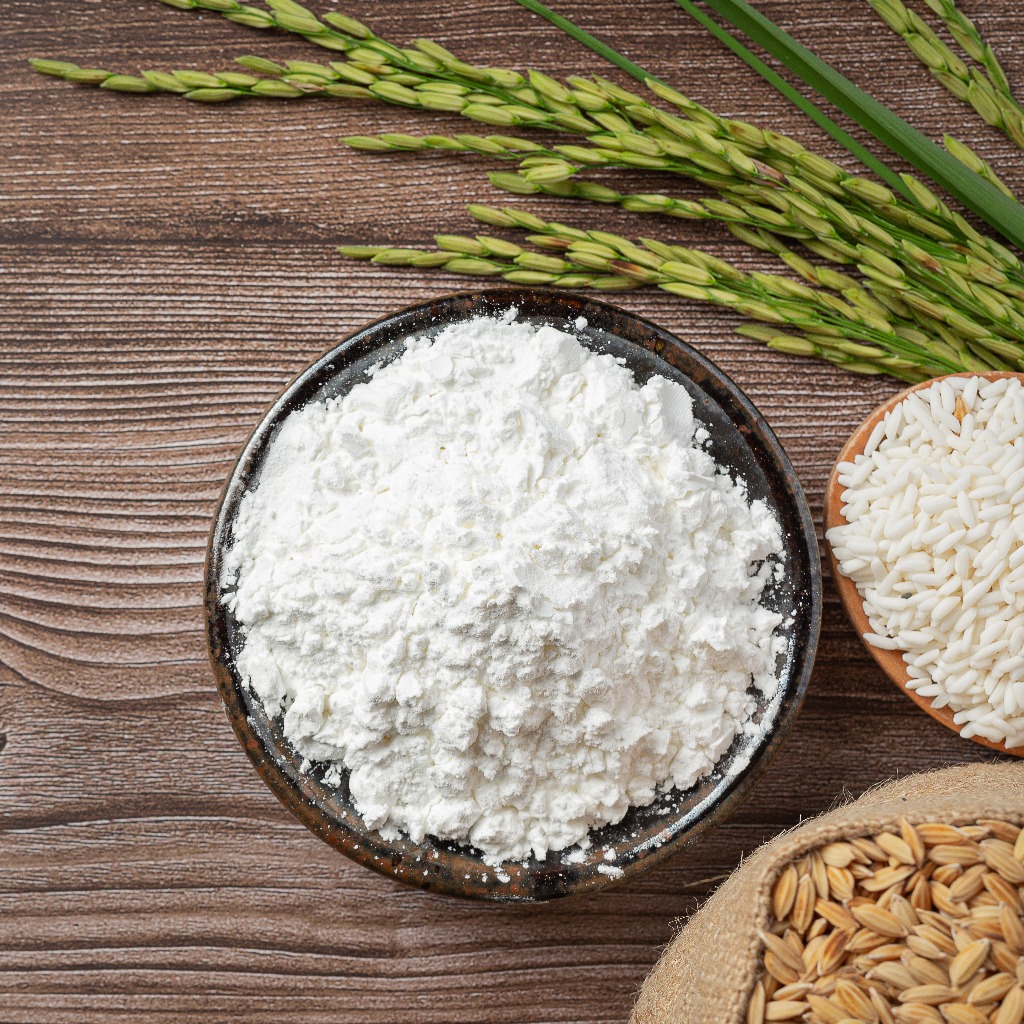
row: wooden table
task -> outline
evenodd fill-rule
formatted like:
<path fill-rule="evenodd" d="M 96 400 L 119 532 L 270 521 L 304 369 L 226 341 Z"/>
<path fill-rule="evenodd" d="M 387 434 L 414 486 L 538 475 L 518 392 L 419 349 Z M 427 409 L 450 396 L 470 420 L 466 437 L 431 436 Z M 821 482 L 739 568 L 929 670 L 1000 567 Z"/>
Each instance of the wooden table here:
<path fill-rule="evenodd" d="M 988 756 L 927 719 L 886 682 L 860 646 L 829 585 L 818 665 L 803 714 L 770 774 L 726 827 L 641 880 L 590 898 L 533 908 L 469 905 L 402 888 L 343 859 L 292 820 L 258 779 L 230 730 L 206 662 L 200 598 L 204 548 L 215 503 L 232 459 L 266 404 L 294 374 L 346 332 L 397 307 L 466 286 L 466 279 L 342 262 L 333 245 L 374 240 L 421 245 L 437 230 L 468 230 L 467 200 L 508 202 L 486 182 L 487 160 L 351 154 L 336 142 L 342 133 L 432 130 L 399 108 L 321 101 L 204 106 L 83 89 L 30 74 L 25 58 L 45 55 L 113 69 L 224 68 L 240 53 L 321 60 L 312 46 L 146 1 L 10 0 L 0 27 L 0 707 L 0 1019 L 4 1022 L 208 1021 L 287 1022 L 623 1022 L 637 987 L 673 928 L 754 846 L 801 819 L 892 775 Z M 897 385 L 774 354 L 731 333 L 734 317 L 653 291 L 616 297 L 697 345 L 729 373 L 768 417 L 791 455 L 817 515 L 831 460 L 858 421 Z M 781 128 L 831 152 L 808 123 L 665 0 L 561 0 L 560 9 L 721 112 Z M 1021 187 L 1020 154 L 929 80 L 864 3 L 763 0 L 762 8 L 934 137 L 952 126 Z M 396 41 L 431 35 L 475 61 L 567 72 L 604 69 L 597 60 L 509 0 L 351 3 L 344 7 Z M 967 2 L 1019 81 L 1024 80 L 1023 20 L 1010 0 Z M 643 231 L 700 244 L 754 266 L 745 250 L 719 229 L 648 219 Z M 640 229 L 616 211 L 552 200 L 525 204 L 564 220 Z M 434 130 L 462 131 L 454 118 L 437 115 Z M 644 190 L 688 188 L 653 176 Z"/>

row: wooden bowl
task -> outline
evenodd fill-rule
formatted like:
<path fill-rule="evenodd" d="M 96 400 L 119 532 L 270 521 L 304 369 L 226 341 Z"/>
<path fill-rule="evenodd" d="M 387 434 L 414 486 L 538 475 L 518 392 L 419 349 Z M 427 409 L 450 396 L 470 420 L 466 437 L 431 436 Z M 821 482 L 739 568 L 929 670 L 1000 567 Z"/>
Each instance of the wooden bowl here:
<path fill-rule="evenodd" d="M 966 373 L 952 374 L 922 382 L 905 389 L 875 409 L 855 431 L 841 451 L 830 474 L 825 495 L 825 530 L 844 524 L 842 494 L 844 489 L 838 484 L 838 466 L 844 462 L 852 462 L 856 455 L 862 454 L 869 438 L 877 423 L 911 393 L 929 387 L 937 381 L 958 377 L 979 376 L 990 381 L 1012 377 L 1024 379 L 1024 373 L 989 372 L 980 374 Z M 868 651 L 894 684 L 920 708 L 937 721 L 959 735 L 962 727 L 953 722 L 954 713 L 949 707 L 934 708 L 929 697 L 921 696 L 907 686 L 910 679 L 901 651 L 877 648 L 865 642 Z M 825 540 L 834 582 L 849 620 L 863 641 L 864 634 L 871 631 L 860 595 L 854 582 L 840 573 L 837 560 L 830 544 Z M 1004 754 L 1024 757 L 1024 747 L 1009 748 L 1003 743 L 996 743 L 977 736 L 969 737 L 973 742 Z"/>
<path fill-rule="evenodd" d="M 358 863 L 407 884 L 448 895 L 507 902 L 538 901 L 590 892 L 639 874 L 705 835 L 741 803 L 778 751 L 802 703 L 814 658 L 821 616 L 820 560 L 811 513 L 788 459 L 768 425 L 741 391 L 711 362 L 655 324 L 601 302 L 539 289 L 504 289 L 450 296 L 399 311 L 356 332 L 304 371 L 271 406 L 246 443 L 227 481 L 208 547 L 206 567 L 206 616 L 211 665 L 233 728 L 263 781 L 299 820 L 322 839 Z M 326 765 L 306 764 L 284 738 L 280 717 L 270 716 L 239 675 L 234 657 L 245 637 L 223 599 L 222 561 L 241 499 L 258 481 L 262 463 L 278 429 L 293 409 L 343 393 L 367 378 L 369 369 L 401 354 L 408 337 L 434 333 L 451 323 L 477 315 L 498 315 L 516 306 L 520 320 L 571 330 L 585 346 L 621 358 L 641 384 L 657 373 L 683 385 L 693 400 L 694 416 L 709 430 L 709 449 L 717 463 L 746 482 L 750 496 L 765 501 L 780 517 L 785 551 L 784 577 L 769 584 L 761 602 L 784 615 L 785 648 L 776 696 L 758 695 L 755 722 L 760 726 L 751 736 L 738 736 L 712 772 L 685 791 L 668 790 L 646 807 L 632 807 L 621 821 L 591 833 L 592 846 L 584 852 L 551 852 L 542 860 L 506 864 L 498 873 L 471 847 L 427 838 L 388 840 L 366 826 L 350 798 L 346 771 L 339 786 L 325 782 Z"/>

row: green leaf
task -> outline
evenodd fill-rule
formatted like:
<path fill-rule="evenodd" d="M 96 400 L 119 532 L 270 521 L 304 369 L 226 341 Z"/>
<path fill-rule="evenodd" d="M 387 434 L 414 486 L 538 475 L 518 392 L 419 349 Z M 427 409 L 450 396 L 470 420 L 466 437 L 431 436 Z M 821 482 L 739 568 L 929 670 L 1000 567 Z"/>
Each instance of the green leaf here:
<path fill-rule="evenodd" d="M 591 50 L 640 81 L 654 77 L 638 65 L 628 59 L 603 42 L 546 6 L 538 0 L 515 0 L 522 6 L 546 19 L 571 37 L 586 46 Z"/>

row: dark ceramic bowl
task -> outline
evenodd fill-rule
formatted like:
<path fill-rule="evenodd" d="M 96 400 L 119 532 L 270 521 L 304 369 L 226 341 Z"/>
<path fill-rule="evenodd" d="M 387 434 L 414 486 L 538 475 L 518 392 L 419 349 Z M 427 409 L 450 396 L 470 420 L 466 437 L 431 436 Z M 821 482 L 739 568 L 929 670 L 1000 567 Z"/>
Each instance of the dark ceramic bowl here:
<path fill-rule="evenodd" d="M 460 294 L 405 309 L 357 331 L 303 372 L 277 399 L 249 438 L 226 485 L 208 548 L 205 601 L 211 662 L 231 723 L 261 777 L 291 812 L 316 835 L 359 863 L 405 883 L 439 893 L 498 901 L 539 901 L 597 890 L 621 879 L 636 876 L 696 840 L 725 819 L 751 789 L 778 750 L 802 703 L 814 659 L 821 614 L 820 564 L 813 522 L 790 462 L 768 425 L 735 385 L 707 359 L 656 325 L 603 303 L 548 291 L 509 289 Z M 323 783 L 324 764 L 301 771 L 302 760 L 283 739 L 280 719 L 272 719 L 238 676 L 234 657 L 242 641 L 239 627 L 222 602 L 221 565 L 241 499 L 257 483 L 266 451 L 289 413 L 308 404 L 344 393 L 367 378 L 370 367 L 399 355 L 408 336 L 434 332 L 469 316 L 502 312 L 517 306 L 520 319 L 572 330 L 587 347 L 621 357 L 641 384 L 657 373 L 683 384 L 693 399 L 695 415 L 710 432 L 710 450 L 717 461 L 745 480 L 751 496 L 765 500 L 781 519 L 786 549 L 784 577 L 766 589 L 764 603 L 786 615 L 787 650 L 780 666 L 780 694 L 758 706 L 756 735 L 738 737 L 711 775 L 684 792 L 670 790 L 649 806 L 631 809 L 622 821 L 591 833 L 592 845 L 580 863 L 568 863 L 564 853 L 551 853 L 542 861 L 505 865 L 502 879 L 471 847 L 428 839 L 423 842 L 388 841 L 366 827 L 350 802 L 346 779 L 338 789 Z M 582 315 L 588 325 L 578 330 L 573 322 Z"/>

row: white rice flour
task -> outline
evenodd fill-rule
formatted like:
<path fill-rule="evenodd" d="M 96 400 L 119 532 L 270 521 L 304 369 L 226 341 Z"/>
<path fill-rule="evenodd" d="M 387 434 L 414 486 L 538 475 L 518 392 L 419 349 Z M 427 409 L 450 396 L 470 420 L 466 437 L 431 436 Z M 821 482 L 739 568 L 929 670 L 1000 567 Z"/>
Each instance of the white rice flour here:
<path fill-rule="evenodd" d="M 685 388 L 657 376 L 641 388 L 614 357 L 591 353 L 569 334 L 513 321 L 514 311 L 502 319 L 479 318 L 451 326 L 433 340 L 413 339 L 402 357 L 344 396 L 291 414 L 271 447 L 257 489 L 242 502 L 227 563 L 228 602 L 246 634 L 237 668 L 271 714 L 283 713 L 286 737 L 303 756 L 349 768 L 352 798 L 364 821 L 387 837 L 428 835 L 474 843 L 492 864 L 585 842 L 588 830 L 621 819 L 630 805 L 646 805 L 666 786 L 688 787 L 708 772 L 750 720 L 756 691 L 776 692 L 780 617 L 758 603 L 782 546 L 779 524 L 761 501 L 753 501 L 706 454 Z"/>

